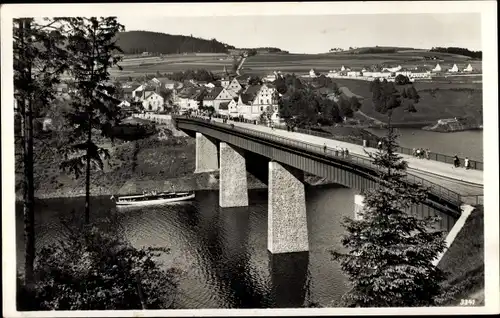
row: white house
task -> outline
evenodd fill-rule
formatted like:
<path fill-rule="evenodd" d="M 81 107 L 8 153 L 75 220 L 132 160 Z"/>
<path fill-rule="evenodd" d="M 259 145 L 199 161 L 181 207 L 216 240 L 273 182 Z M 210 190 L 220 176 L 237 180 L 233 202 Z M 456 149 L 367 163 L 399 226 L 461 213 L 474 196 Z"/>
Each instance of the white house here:
<path fill-rule="evenodd" d="M 231 91 L 234 93 L 238 93 L 242 88 L 241 84 L 240 84 L 236 78 L 232 78 L 234 79 L 226 86 L 222 86 L 222 87 L 228 89 L 226 90 Z M 222 82 L 221 83 L 222 85 Z"/>
<path fill-rule="evenodd" d="M 441 72 L 442 70 L 441 66 L 440 66 L 438 62 L 436 66 L 433 70 L 432 68 L 432 72 Z"/>
<path fill-rule="evenodd" d="M 131 104 L 129 104 L 131 103 L 125 100 L 122 100 L 124 101 L 120 101 L 122 102 L 118 104 L 118 107 L 130 107 Z"/>
<path fill-rule="evenodd" d="M 361 72 L 359 71 L 348 71 L 347 74 L 348 77 L 354 77 L 361 76 Z"/>
<path fill-rule="evenodd" d="M 146 86 L 144 84 L 139 86 L 132 91 L 132 98 L 136 101 L 140 100 L 142 95 L 142 92 L 145 90 Z"/>
<path fill-rule="evenodd" d="M 467 68 L 466 68 L 462 71 L 467 72 L 472 72 L 473 70 L 472 66 L 470 65 L 472 64 L 468 64 Z"/>
<path fill-rule="evenodd" d="M 317 77 L 317 74 L 315 70 L 313 69 L 312 68 L 309 72 L 309 77 L 313 78 Z"/>
<path fill-rule="evenodd" d="M 345 71 L 346 69 L 343 64 L 341 67 L 341 71 Z"/>
<path fill-rule="evenodd" d="M 408 77 L 411 79 L 430 79 L 431 77 L 431 72 L 428 70 L 424 68 L 414 68 L 416 69 L 412 70 Z"/>
<path fill-rule="evenodd" d="M 240 97 L 235 97 L 237 98 L 233 98 L 228 104 L 228 115 L 231 117 L 237 117 L 240 115 L 238 111 L 238 106 Z"/>
<path fill-rule="evenodd" d="M 401 65 L 396 66 L 398 67 L 387 68 L 383 68 L 383 72 L 384 71 L 392 72 L 393 73 L 398 71 L 402 69 Z"/>
<path fill-rule="evenodd" d="M 142 99 L 142 104 L 145 110 L 152 111 L 163 111 L 164 109 L 164 98 L 160 95 L 153 91 L 147 90 L 145 90 Z"/>
<path fill-rule="evenodd" d="M 273 99 L 274 95 L 276 91 L 275 87 L 269 84 L 263 84 L 257 92 L 253 101 L 253 105 L 265 105 L 265 106 L 274 104 Z"/>
<path fill-rule="evenodd" d="M 449 72 L 454 73 L 459 72 L 459 71 L 458 67 L 455 63 L 451 69 L 449 69 Z"/>

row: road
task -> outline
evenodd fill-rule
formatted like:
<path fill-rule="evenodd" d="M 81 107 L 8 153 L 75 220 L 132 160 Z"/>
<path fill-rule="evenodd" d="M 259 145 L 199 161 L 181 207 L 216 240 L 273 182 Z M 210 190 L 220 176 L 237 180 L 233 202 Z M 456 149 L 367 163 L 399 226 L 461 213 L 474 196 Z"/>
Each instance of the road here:
<path fill-rule="evenodd" d="M 452 165 L 441 162 L 423 159 L 419 159 L 410 155 L 400 154 L 403 159 L 408 162 L 408 172 L 431 182 L 439 184 L 448 189 L 463 195 L 483 195 L 483 171 L 479 170 L 467 170 L 461 167 L 457 168 Z M 350 153 L 366 158 L 369 158 L 365 151 L 373 152 L 377 150 L 373 148 L 363 148 L 362 146 L 345 142 L 294 132 L 277 129 L 272 129 L 262 125 L 257 125 L 231 121 L 231 123 L 237 126 L 260 131 L 284 137 L 302 141 L 320 146 L 326 146 L 330 148 L 340 147 L 348 149 Z M 213 119 L 221 123 L 222 119 Z"/>

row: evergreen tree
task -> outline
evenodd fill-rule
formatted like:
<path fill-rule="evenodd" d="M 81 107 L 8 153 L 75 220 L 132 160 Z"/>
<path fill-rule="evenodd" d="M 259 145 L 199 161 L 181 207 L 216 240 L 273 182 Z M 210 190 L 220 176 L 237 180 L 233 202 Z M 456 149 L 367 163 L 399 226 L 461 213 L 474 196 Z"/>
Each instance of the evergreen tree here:
<path fill-rule="evenodd" d="M 34 179 L 34 154 L 33 150 L 34 136 L 33 122 L 36 115 L 46 111 L 51 103 L 55 98 L 56 91 L 54 85 L 60 82 L 60 76 L 66 67 L 66 52 L 61 48 L 64 35 L 60 28 L 56 25 L 57 21 L 45 19 L 43 24 L 37 23 L 31 18 L 14 19 L 13 32 L 14 82 L 15 98 L 17 102 L 16 114 L 20 120 L 20 138 L 22 146 L 23 184 L 23 208 L 25 247 L 25 257 L 24 276 L 26 284 L 31 285 L 33 281 L 33 273 L 35 254 L 35 241 L 34 194 L 35 190 Z"/>
<path fill-rule="evenodd" d="M 332 252 L 334 260 L 340 262 L 342 270 L 348 277 L 353 288 L 343 296 L 344 305 L 352 307 L 399 307 L 434 306 L 441 295 L 441 283 L 445 278 L 445 274 L 431 262 L 445 249 L 444 232 L 433 228 L 437 220 L 436 216 L 421 219 L 407 212 L 410 207 L 424 202 L 428 191 L 420 185 L 410 184 L 405 181 L 407 164 L 395 151 L 397 146 L 395 133 L 390 127 L 388 133 L 383 140 L 383 149 L 371 156 L 375 165 L 379 168 L 378 186 L 365 192 L 364 207 L 359 214 L 360 218 L 356 219 L 345 218 L 343 224 L 347 231 L 341 242 L 348 251 L 347 253 Z"/>
<path fill-rule="evenodd" d="M 73 109 L 68 118 L 74 127 L 65 159 L 60 168 L 74 172 L 76 178 L 80 177 L 84 168 L 86 177 L 85 216 L 85 222 L 89 224 L 90 204 L 90 177 L 92 164 L 102 169 L 103 165 L 102 159 L 108 158 L 109 154 L 107 150 L 96 145 L 93 140 L 93 129 L 105 134 L 109 131 L 110 126 L 119 121 L 119 110 L 114 100 L 110 98 L 114 93 L 115 88 L 111 85 L 106 85 L 110 78 L 109 70 L 119 62 L 121 58 L 114 53 L 122 51 L 115 43 L 117 34 L 125 28 L 118 22 L 116 17 L 84 18 L 78 17 L 65 19 L 69 27 L 69 35 L 67 48 L 73 60 L 69 69 L 74 81 L 76 92 L 71 96 Z M 72 157 L 67 157 L 69 153 L 77 154 Z"/>

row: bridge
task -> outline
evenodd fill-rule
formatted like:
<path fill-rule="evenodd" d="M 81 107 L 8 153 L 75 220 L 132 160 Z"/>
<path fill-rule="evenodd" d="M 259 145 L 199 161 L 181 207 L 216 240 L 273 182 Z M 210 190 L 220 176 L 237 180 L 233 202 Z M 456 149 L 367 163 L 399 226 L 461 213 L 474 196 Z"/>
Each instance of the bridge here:
<path fill-rule="evenodd" d="M 268 250 L 274 254 L 305 251 L 309 250 L 307 227 L 305 197 L 304 172 L 323 177 L 328 180 L 356 190 L 360 193 L 365 190 L 377 186 L 377 168 L 366 155 L 362 146 L 305 134 L 272 129 L 264 126 L 235 122 L 227 123 L 198 117 L 172 116 L 176 127 L 196 139 L 196 173 L 220 170 L 219 206 L 224 207 L 248 206 L 247 171 L 268 185 Z M 441 217 L 440 227 L 449 232 L 460 216 L 462 204 L 471 204 L 478 203 L 478 198 L 482 198 L 482 170 L 453 169 L 449 164 L 402 155 L 409 163 L 407 178 L 408 183 L 419 183 L 429 188 L 429 194 L 425 203 L 411 208 L 411 212 L 421 216 L 436 215 Z M 348 157 L 342 156 L 334 150 L 336 146 L 350 149 Z M 362 205 L 363 196 L 355 195 L 355 211 Z"/>

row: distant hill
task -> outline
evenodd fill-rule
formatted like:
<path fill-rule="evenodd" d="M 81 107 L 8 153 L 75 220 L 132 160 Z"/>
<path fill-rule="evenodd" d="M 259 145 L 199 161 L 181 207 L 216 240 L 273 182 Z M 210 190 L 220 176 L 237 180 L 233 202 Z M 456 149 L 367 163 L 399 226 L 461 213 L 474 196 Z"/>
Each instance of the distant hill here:
<path fill-rule="evenodd" d="M 359 55 L 382 54 L 391 55 L 420 57 L 422 58 L 431 60 L 436 59 L 457 58 L 462 59 L 481 58 L 481 52 L 468 51 L 467 49 L 455 48 L 440 48 L 424 49 L 401 47 L 377 46 L 375 47 L 365 47 L 353 48 L 341 51 L 333 49 L 327 54 L 332 54 L 338 56 L 347 55 Z"/>
<path fill-rule="evenodd" d="M 122 32 L 118 34 L 117 44 L 121 47 L 125 54 L 139 54 L 145 52 L 167 54 L 190 53 L 228 53 L 228 49 L 234 49 L 234 46 L 229 45 L 220 42 L 215 39 L 209 40 L 190 36 L 176 35 L 172 35 L 163 33 L 147 31 L 129 31 L 127 32 Z"/>

